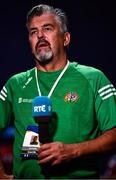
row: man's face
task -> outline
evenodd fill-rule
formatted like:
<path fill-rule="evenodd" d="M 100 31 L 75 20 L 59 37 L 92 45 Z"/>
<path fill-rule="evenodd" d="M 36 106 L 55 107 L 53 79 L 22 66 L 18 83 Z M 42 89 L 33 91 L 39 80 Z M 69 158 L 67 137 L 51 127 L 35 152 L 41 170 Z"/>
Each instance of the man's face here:
<path fill-rule="evenodd" d="M 64 49 L 64 34 L 62 33 L 61 32 L 59 24 L 56 18 L 53 14 L 43 14 L 45 15 L 37 16 L 33 17 L 30 23 L 28 28 L 29 32 L 29 39 L 32 50 L 32 52 L 35 56 L 37 61 L 43 63 L 47 62 L 53 59 L 53 58 L 61 53 L 63 53 Z"/>

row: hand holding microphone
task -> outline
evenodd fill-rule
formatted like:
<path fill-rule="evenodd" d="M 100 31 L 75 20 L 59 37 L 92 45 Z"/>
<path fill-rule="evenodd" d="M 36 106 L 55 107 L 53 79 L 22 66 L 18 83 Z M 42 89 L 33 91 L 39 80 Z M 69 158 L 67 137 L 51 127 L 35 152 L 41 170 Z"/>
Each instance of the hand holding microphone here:
<path fill-rule="evenodd" d="M 74 156 L 75 147 L 73 145 L 65 144 L 61 142 L 51 142 L 51 135 L 49 126 L 51 122 L 52 112 L 52 104 L 50 98 L 49 98 L 45 96 L 38 96 L 33 100 L 32 109 L 32 115 L 38 125 L 38 130 L 40 145 L 38 152 L 39 163 L 41 164 L 45 164 L 50 162 L 50 164 L 54 165 L 63 162 L 67 161 L 73 158 Z M 47 166 L 44 167 L 47 169 Z"/>
<path fill-rule="evenodd" d="M 39 157 L 39 163 L 42 164 L 48 164 L 49 163 L 53 165 L 61 163 L 69 160 L 75 157 L 75 148 L 74 144 L 65 144 L 61 142 L 52 142 L 51 134 L 50 129 L 50 125 L 52 117 L 52 104 L 50 98 L 49 98 L 45 96 L 38 96 L 34 98 L 32 105 L 32 116 L 37 124 L 39 125 L 37 126 L 28 125 L 24 140 L 22 150 L 22 157 L 28 159 L 38 159 Z M 46 165 L 45 168 L 44 168 L 46 172 L 48 171 L 48 167 Z"/>
<path fill-rule="evenodd" d="M 50 163 L 52 165 L 58 165 L 58 164 L 67 162 L 77 157 L 79 157 L 79 155 L 80 145 L 78 144 L 65 144 L 61 142 L 54 142 L 50 143 L 44 144 L 39 148 L 38 154 L 39 164 L 43 164 Z"/>

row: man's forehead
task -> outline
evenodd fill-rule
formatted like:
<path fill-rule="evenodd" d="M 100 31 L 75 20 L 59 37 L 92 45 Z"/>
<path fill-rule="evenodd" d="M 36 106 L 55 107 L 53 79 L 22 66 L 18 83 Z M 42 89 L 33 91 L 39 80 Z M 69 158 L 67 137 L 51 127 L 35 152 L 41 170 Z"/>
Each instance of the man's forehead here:
<path fill-rule="evenodd" d="M 34 26 L 38 26 L 42 27 L 48 25 L 52 25 L 53 26 L 58 25 L 58 23 L 56 19 L 56 16 L 53 14 L 49 14 L 51 13 L 47 14 L 49 13 L 45 14 L 44 14 L 40 16 L 34 16 L 31 20 L 29 24 L 29 28 L 32 28 Z"/>
<path fill-rule="evenodd" d="M 34 23 L 38 23 L 37 22 L 39 23 L 50 22 L 56 22 L 56 16 L 55 15 L 50 13 L 45 13 L 47 14 L 44 14 L 40 16 L 35 16 L 31 19 L 30 24 Z"/>

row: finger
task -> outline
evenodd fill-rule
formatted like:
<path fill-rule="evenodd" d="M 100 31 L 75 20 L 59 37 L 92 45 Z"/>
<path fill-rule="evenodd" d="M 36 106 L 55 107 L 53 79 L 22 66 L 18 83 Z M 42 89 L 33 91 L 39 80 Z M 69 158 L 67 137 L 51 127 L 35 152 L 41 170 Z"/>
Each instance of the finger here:
<path fill-rule="evenodd" d="M 40 165 L 41 164 L 42 164 L 53 161 L 54 158 L 53 155 L 50 155 L 46 157 L 41 159 L 38 161 Z"/>
<path fill-rule="evenodd" d="M 59 164 L 61 162 L 57 159 L 52 162 L 52 166 Z"/>
<path fill-rule="evenodd" d="M 46 143 L 46 144 L 41 145 L 39 149 L 38 150 L 39 154 L 42 150 L 43 151 L 51 148 L 51 144 L 50 143 Z"/>
<path fill-rule="evenodd" d="M 39 152 L 38 155 L 39 160 L 46 157 L 51 155 L 52 154 L 50 150 L 46 150 Z"/>

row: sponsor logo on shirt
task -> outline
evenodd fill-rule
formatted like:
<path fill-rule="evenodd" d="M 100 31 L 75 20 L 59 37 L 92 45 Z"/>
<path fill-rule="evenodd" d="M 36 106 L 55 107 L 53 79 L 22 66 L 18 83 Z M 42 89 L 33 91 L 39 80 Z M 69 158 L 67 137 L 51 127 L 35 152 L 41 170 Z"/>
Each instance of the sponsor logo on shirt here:
<path fill-rule="evenodd" d="M 71 102 L 76 102 L 78 99 L 78 94 L 75 92 L 71 92 L 67 93 L 64 97 L 64 101 L 66 102 L 73 103 Z"/>
<path fill-rule="evenodd" d="M 20 97 L 19 99 L 18 97 L 18 101 L 19 105 L 21 103 L 32 103 L 33 99 L 28 99 Z"/>

